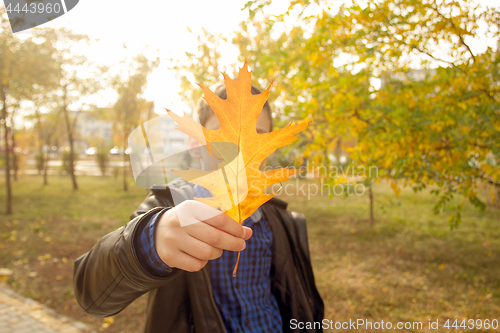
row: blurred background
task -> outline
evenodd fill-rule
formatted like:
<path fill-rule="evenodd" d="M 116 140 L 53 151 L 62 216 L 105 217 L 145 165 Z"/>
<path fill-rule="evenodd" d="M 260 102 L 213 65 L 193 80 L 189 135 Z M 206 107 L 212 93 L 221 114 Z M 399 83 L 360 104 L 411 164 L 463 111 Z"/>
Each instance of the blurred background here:
<path fill-rule="evenodd" d="M 265 89 L 270 83 L 275 129 L 306 118 L 314 120 L 293 145 L 280 150 L 270 158 L 269 165 L 302 168 L 301 176 L 287 183 L 292 188 L 278 195 L 290 203 L 288 208 L 306 213 L 315 276 L 326 306 L 326 317 L 338 321 L 361 318 L 381 321 L 423 321 L 439 319 L 500 319 L 500 164 L 500 14 L 498 1 L 477 0 L 277 1 L 142 1 L 83 1 L 63 16 L 41 26 L 13 35 L 4 6 L 0 4 L 0 211 L 0 281 L 12 291 L 35 300 L 98 331 L 135 332 L 143 329 L 146 301 L 143 296 L 120 314 L 104 320 L 85 315 L 74 299 L 72 287 L 72 265 L 75 259 L 93 246 L 103 235 L 125 224 L 148 192 L 135 185 L 129 159 L 128 135 L 137 126 L 169 110 L 194 117 L 194 106 L 203 93 L 197 84 L 210 86 L 223 80 L 222 72 L 233 78 L 246 60 L 251 70 L 255 86 Z M 174 153 L 185 151 L 187 141 L 170 127 L 164 143 Z"/>

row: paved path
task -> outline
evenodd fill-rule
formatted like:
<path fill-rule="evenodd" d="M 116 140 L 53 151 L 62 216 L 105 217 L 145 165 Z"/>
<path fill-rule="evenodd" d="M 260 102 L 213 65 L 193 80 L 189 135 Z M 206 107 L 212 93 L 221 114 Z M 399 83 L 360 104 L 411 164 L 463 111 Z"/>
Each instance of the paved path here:
<path fill-rule="evenodd" d="M 53 311 L 38 303 L 32 300 L 21 297 L 10 290 L 0 286 L 0 333 L 88 333 L 93 332 L 87 327 L 81 323 L 73 321 L 63 316 L 57 314 Z"/>

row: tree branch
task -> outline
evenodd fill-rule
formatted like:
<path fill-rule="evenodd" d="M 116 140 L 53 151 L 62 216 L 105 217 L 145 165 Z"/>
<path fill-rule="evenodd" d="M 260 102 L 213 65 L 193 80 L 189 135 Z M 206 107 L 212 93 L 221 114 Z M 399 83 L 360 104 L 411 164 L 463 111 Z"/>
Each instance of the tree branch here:
<path fill-rule="evenodd" d="M 423 54 L 427 55 L 428 56 L 437 61 L 441 62 L 446 63 L 454 67 L 457 67 L 455 63 L 438 58 L 434 56 L 430 53 L 419 48 L 418 46 L 412 45 L 411 46 L 406 43 L 403 42 L 403 43 L 411 48 L 416 50 Z"/>
<path fill-rule="evenodd" d="M 78 117 L 81 111 L 81 110 L 77 111 L 76 110 L 75 115 L 73 121 L 70 128 L 72 129 L 70 130 L 74 133 L 75 124 L 76 124 Z"/>
<path fill-rule="evenodd" d="M 451 19 L 450 19 L 446 17 L 436 8 L 432 6 L 430 8 L 436 12 L 439 16 L 449 23 L 456 33 L 459 38 L 461 44 L 467 49 L 470 54 L 472 58 L 474 63 L 476 62 L 476 59 L 470 48 L 465 42 L 463 37 L 458 31 L 458 29 Z"/>
<path fill-rule="evenodd" d="M 483 173 L 485 172 L 480 172 L 479 177 L 484 180 L 488 182 L 490 184 L 496 187 L 500 188 L 500 181 L 497 181 L 488 176 Z"/>
<path fill-rule="evenodd" d="M 453 62 L 447 61 L 436 57 L 429 52 L 423 50 L 417 46 L 406 43 L 402 37 L 402 39 L 398 39 L 395 35 L 391 36 L 398 42 L 401 44 L 406 46 L 410 48 L 410 52 L 413 48 L 414 49 L 421 53 L 426 55 L 435 60 L 441 62 L 448 64 L 454 67 L 457 67 L 455 63 Z M 390 21 L 390 19 L 384 14 L 383 14 L 387 24 L 392 27 L 396 29 L 398 28 Z"/>
<path fill-rule="evenodd" d="M 360 116 L 357 109 L 353 109 L 353 116 L 357 118 L 359 120 L 365 123 L 370 126 L 373 125 L 371 122 L 365 119 Z"/>

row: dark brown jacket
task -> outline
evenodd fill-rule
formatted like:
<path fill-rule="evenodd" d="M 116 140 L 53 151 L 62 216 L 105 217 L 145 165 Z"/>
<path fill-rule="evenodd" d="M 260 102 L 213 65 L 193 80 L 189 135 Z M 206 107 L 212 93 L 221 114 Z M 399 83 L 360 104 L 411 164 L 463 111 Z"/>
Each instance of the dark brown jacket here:
<path fill-rule="evenodd" d="M 115 315 L 142 294 L 149 292 L 149 297 L 145 332 L 150 333 L 176 332 L 217 333 L 226 331 L 221 317 L 213 298 L 208 264 L 198 272 L 187 272 L 175 268 L 166 278 L 154 277 L 145 271 L 139 262 L 134 247 L 134 239 L 140 226 L 147 222 L 149 218 L 164 207 L 172 207 L 172 198 L 193 198 L 192 187 L 183 182 L 177 182 L 164 189 L 154 189 L 145 200 L 132 215 L 132 220 L 122 227 L 106 235 L 88 252 L 77 259 L 74 268 L 74 286 L 76 299 L 85 312 L 94 316 L 103 317 Z M 323 302 L 316 288 L 310 260 L 305 220 L 302 214 L 289 213 L 286 209 L 287 203 L 274 197 L 262 207 L 274 235 L 271 275 L 272 279 L 272 291 L 276 298 L 281 312 L 284 332 L 321 332 L 321 330 L 291 330 L 290 320 L 295 319 L 299 322 L 320 322 L 324 317 L 324 307 Z"/>

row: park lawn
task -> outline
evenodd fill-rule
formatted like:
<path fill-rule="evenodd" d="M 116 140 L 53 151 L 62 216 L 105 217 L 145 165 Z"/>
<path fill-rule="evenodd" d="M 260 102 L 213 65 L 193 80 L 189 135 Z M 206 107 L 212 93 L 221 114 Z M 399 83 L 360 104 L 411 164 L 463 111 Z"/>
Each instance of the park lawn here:
<path fill-rule="evenodd" d="M 314 183 L 307 181 L 297 183 L 290 181 L 278 197 L 289 202 L 289 210 L 301 211 L 306 215 L 314 273 L 319 290 L 325 302 L 325 316 L 334 323 L 360 319 L 367 319 L 373 322 L 423 322 L 423 329 L 407 330 L 414 332 L 428 332 L 428 320 L 439 321 L 441 330 L 446 319 L 500 319 L 500 208 L 491 207 L 482 212 L 465 203 L 462 212 L 462 223 L 458 229 L 450 231 L 447 218 L 453 213 L 453 206 L 462 200 L 456 199 L 438 215 L 431 213 L 436 197 L 427 192 L 416 194 L 405 188 L 397 197 L 386 183 L 376 184 L 374 189 L 376 223 L 371 227 L 368 222 L 368 199 L 367 194 L 346 198 L 324 195 L 309 196 L 307 191 Z M 76 258 L 90 249 L 101 237 L 126 223 L 129 216 L 147 194 L 145 190 L 132 185 L 129 192 L 122 192 L 120 179 L 116 180 L 111 177 L 78 177 L 80 190 L 72 192 L 69 177 L 50 176 L 48 186 L 43 186 L 41 177 L 23 176 L 14 186 L 14 216 L 1 216 L 0 233 L 0 267 L 13 269 L 13 274 L 4 281 L 13 289 L 23 295 L 41 302 L 61 313 L 85 323 L 99 331 L 114 332 L 142 332 L 145 317 L 146 297 L 141 297 L 110 321 L 92 317 L 84 313 L 75 301 L 72 286 L 73 263 Z M 5 185 L 0 182 L 0 202 L 5 203 Z M 371 332 L 385 331 L 360 329 L 351 331 Z M 454 331 L 474 331 L 459 329 Z"/>
<path fill-rule="evenodd" d="M 484 211 L 477 210 L 467 202 L 463 205 L 461 226 L 451 232 L 448 221 L 454 212 L 454 207 L 462 202 L 462 198 L 455 200 L 439 215 L 434 215 L 432 209 L 437 199 L 427 191 L 416 195 L 407 187 L 397 197 L 388 184 L 377 184 L 374 188 L 376 221 L 374 227 L 369 227 L 369 203 L 367 194 L 344 199 L 340 197 L 316 196 L 311 200 L 298 189 L 299 196 L 281 196 L 290 202 L 288 209 L 305 212 L 308 222 L 308 230 L 313 263 L 317 285 L 326 305 L 325 317 L 336 322 L 363 319 L 374 322 L 423 322 L 423 329 L 406 330 L 412 332 L 431 332 L 428 328 L 429 319 L 433 321 L 439 320 L 439 331 L 446 331 L 443 326 L 447 319 L 459 319 L 459 323 L 466 318 L 500 320 L 500 209 L 490 206 Z M 365 329 L 341 331 L 381 332 L 386 330 Z M 485 201 L 491 203 L 491 199 L 483 195 Z M 460 329 L 454 332 L 473 331 Z"/>

